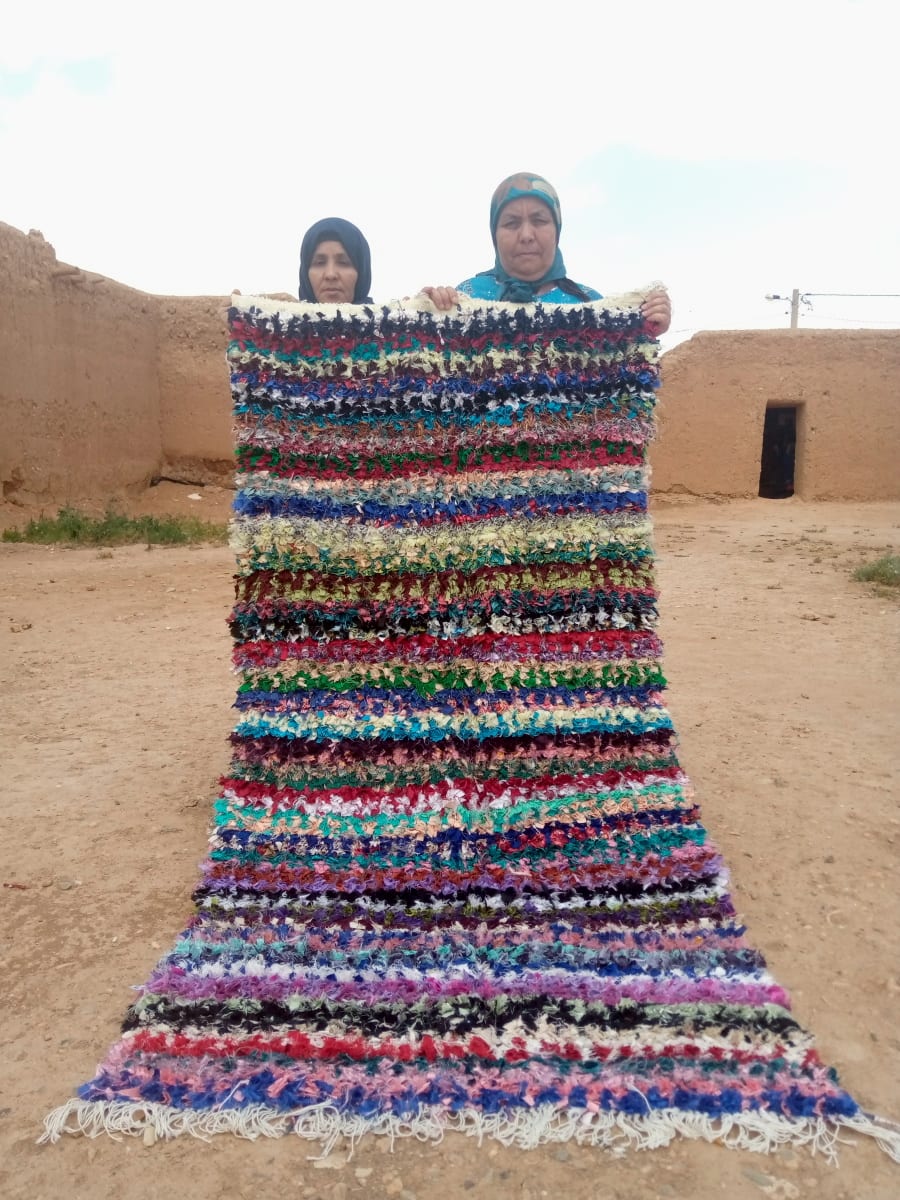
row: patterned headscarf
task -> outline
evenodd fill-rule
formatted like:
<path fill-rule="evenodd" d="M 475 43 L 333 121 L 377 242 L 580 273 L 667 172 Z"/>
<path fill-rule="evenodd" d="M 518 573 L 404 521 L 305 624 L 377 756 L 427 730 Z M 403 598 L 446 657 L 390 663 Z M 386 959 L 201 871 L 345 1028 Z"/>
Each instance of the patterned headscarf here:
<path fill-rule="evenodd" d="M 341 218 L 333 217 L 318 221 L 307 230 L 301 245 L 299 277 L 299 299 L 314 302 L 316 298 L 309 277 L 309 268 L 318 245 L 324 241 L 337 241 L 342 245 L 358 274 L 352 303 L 372 303 L 369 291 L 371 284 L 371 258 L 369 245 L 361 232 L 355 225 Z"/>
<path fill-rule="evenodd" d="M 489 272 L 481 272 L 494 276 L 502 286 L 500 299 L 518 302 L 530 302 L 535 300 L 539 288 L 551 281 L 566 281 L 566 269 L 558 244 L 561 222 L 561 210 L 558 196 L 552 185 L 542 177 L 533 173 L 521 172 L 507 177 L 496 188 L 491 200 L 490 221 L 492 240 L 496 250 L 496 230 L 502 210 L 510 201 L 520 198 L 533 198 L 545 203 L 550 210 L 556 226 L 557 246 L 555 257 L 547 273 L 536 281 L 525 281 L 509 274 L 502 265 L 498 251 L 495 255 L 494 268 Z"/>
<path fill-rule="evenodd" d="M 556 225 L 558 241 L 561 228 L 561 211 L 559 197 L 550 183 L 536 174 L 521 172 L 510 176 L 502 181 L 495 190 L 491 199 L 490 220 L 492 238 L 496 246 L 496 231 L 501 211 L 506 204 L 515 199 L 522 198 L 534 198 L 543 201 L 550 209 Z"/>

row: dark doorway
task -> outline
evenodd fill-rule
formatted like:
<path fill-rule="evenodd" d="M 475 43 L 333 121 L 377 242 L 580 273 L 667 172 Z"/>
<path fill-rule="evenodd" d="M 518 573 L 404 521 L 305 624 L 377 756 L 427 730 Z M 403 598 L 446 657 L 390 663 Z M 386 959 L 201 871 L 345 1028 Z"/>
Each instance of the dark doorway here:
<path fill-rule="evenodd" d="M 794 495 L 794 481 L 797 417 L 797 406 L 773 406 L 766 409 L 764 426 L 759 487 L 759 496 L 767 498 L 786 498 Z"/>

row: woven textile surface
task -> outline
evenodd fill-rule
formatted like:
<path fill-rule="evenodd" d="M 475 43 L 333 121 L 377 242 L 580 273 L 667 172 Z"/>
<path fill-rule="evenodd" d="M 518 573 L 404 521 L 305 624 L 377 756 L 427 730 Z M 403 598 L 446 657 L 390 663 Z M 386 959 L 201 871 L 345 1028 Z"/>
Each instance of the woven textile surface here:
<path fill-rule="evenodd" d="M 270 1134 L 293 1131 L 322 1141 L 374 1132 L 438 1137 L 451 1127 L 527 1146 L 568 1138 L 604 1145 L 660 1146 L 679 1133 L 764 1150 L 791 1139 L 831 1153 L 842 1127 L 872 1134 L 896 1157 L 898 1133 L 861 1111 L 817 1053 L 736 917 L 722 864 L 679 764 L 660 662 L 646 459 L 658 381 L 656 347 L 632 299 L 544 307 L 473 303 L 444 316 L 413 304 L 336 310 L 242 298 L 229 314 L 238 475 L 233 536 L 237 567 L 232 629 L 239 686 L 231 768 L 216 802 L 213 834 L 189 926 L 143 987 L 98 1075 L 47 1121 L 46 1139 L 71 1131 Z"/>

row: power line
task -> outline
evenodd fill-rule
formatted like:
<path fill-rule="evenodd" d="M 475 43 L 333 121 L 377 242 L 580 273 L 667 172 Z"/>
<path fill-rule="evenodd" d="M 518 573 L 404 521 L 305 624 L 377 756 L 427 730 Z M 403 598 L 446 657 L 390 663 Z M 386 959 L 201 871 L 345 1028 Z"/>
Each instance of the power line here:
<path fill-rule="evenodd" d="M 801 292 L 800 289 L 794 288 L 790 296 L 778 294 L 767 294 L 765 298 L 769 300 L 781 301 L 790 303 L 790 329 L 798 328 L 799 309 L 802 302 L 810 310 L 814 309 L 810 298 L 891 298 L 900 299 L 900 294 L 890 293 L 823 293 Z M 885 322 L 874 322 L 880 324 Z"/>
<path fill-rule="evenodd" d="M 900 298 L 900 293 L 821 293 L 803 292 L 800 297 L 816 297 L 867 298 Z"/>

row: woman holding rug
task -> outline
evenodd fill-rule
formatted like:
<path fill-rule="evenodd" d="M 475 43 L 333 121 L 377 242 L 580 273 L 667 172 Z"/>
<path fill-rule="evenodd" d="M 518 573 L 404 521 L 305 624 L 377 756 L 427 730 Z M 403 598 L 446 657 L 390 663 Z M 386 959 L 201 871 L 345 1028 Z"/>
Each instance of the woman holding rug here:
<path fill-rule="evenodd" d="M 299 300 L 304 301 L 326 303 L 372 303 L 369 291 L 371 284 L 371 259 L 369 245 L 361 232 L 355 225 L 341 218 L 333 217 L 318 221 L 307 230 L 301 245 L 299 277 Z"/>
<path fill-rule="evenodd" d="M 458 303 L 460 293 L 482 300 L 503 300 L 517 302 L 577 303 L 601 299 L 601 293 L 568 279 L 559 246 L 561 211 L 558 195 L 552 185 L 538 175 L 523 172 L 512 175 L 501 182 L 492 196 L 490 210 L 490 228 L 495 251 L 495 262 L 492 268 L 463 281 L 456 289 L 445 287 L 427 287 L 423 289 L 438 309 L 446 311 Z M 649 293 L 642 305 L 643 314 L 658 335 L 667 331 L 671 321 L 671 308 L 668 293 L 662 288 Z"/>

